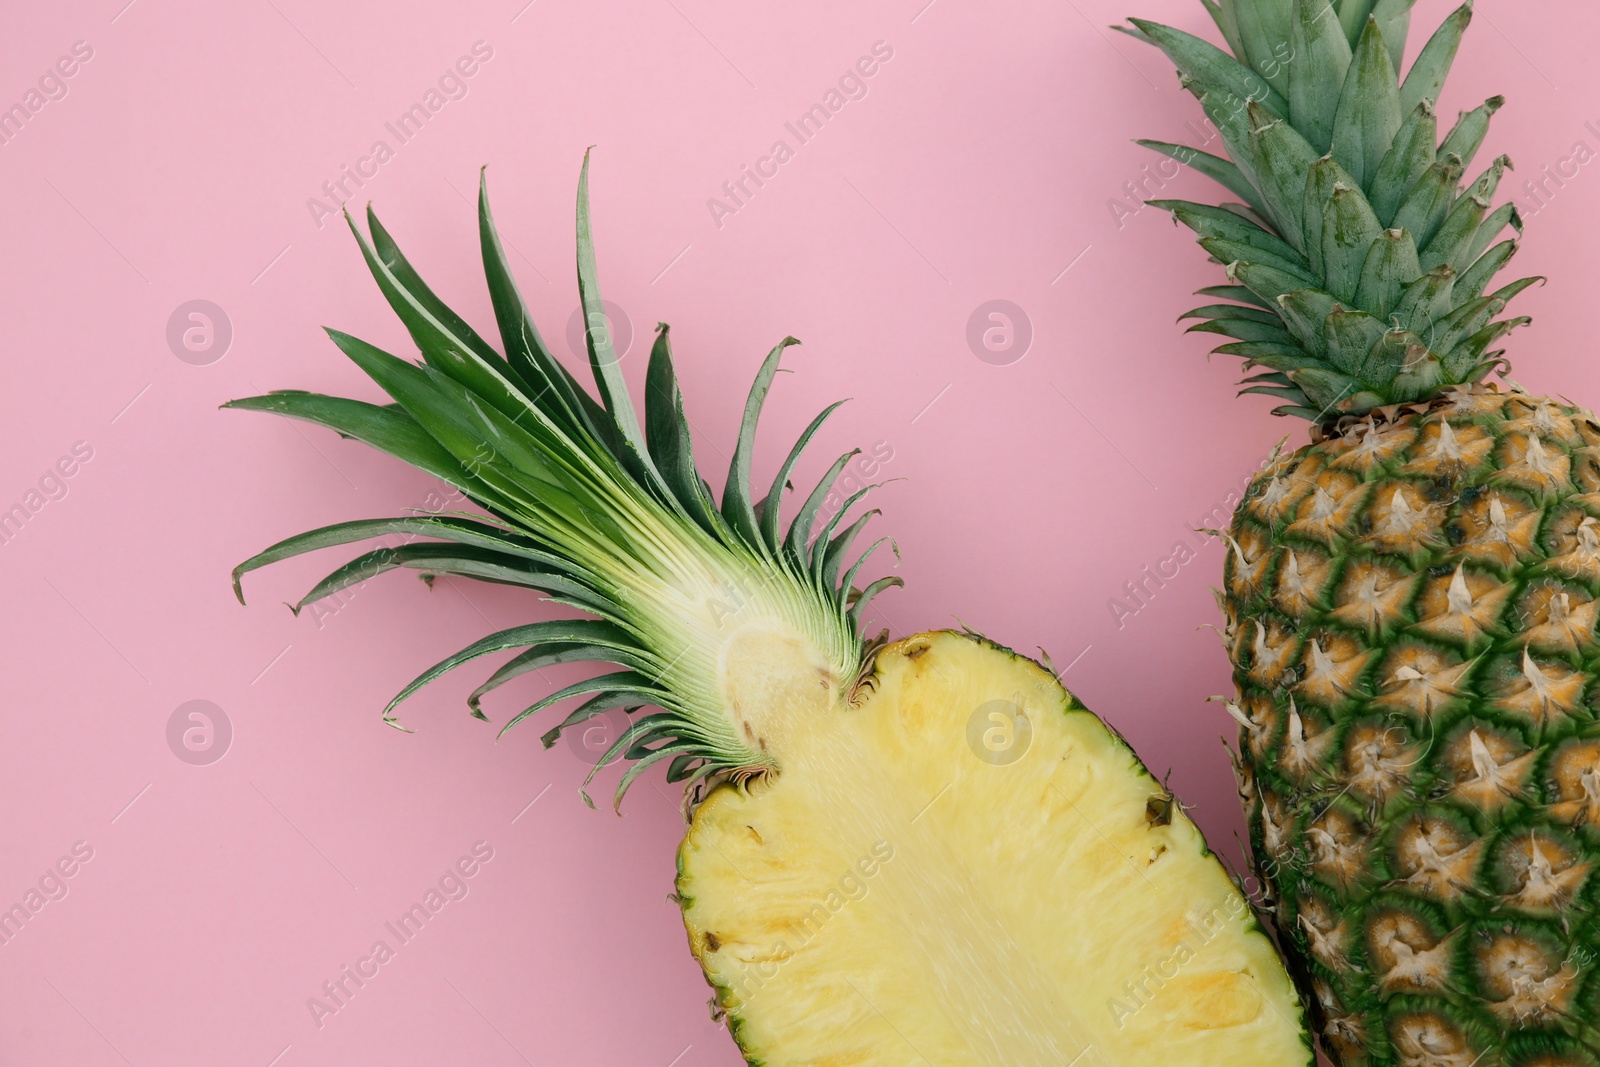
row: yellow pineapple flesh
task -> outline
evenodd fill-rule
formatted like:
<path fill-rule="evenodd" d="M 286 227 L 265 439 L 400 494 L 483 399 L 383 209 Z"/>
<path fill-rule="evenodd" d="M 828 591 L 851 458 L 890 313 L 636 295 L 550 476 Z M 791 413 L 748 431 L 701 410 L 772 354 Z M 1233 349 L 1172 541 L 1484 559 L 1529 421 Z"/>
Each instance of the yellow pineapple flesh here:
<path fill-rule="evenodd" d="M 753 1061 L 773 1065 L 878 1064 L 1117 1067 L 1165 1062 L 1196 1067 L 1305 1064 L 1297 997 L 1243 896 L 1207 851 L 1199 832 L 1125 744 L 1033 662 L 967 636 L 947 632 L 919 635 L 883 649 L 858 704 L 818 721 L 805 741 L 793 737 L 784 772 L 770 782 L 718 788 L 700 805 L 680 852 L 678 890 L 691 943 L 734 1033 Z M 984 758 L 983 731 L 999 729 L 990 740 L 1000 758 Z"/>

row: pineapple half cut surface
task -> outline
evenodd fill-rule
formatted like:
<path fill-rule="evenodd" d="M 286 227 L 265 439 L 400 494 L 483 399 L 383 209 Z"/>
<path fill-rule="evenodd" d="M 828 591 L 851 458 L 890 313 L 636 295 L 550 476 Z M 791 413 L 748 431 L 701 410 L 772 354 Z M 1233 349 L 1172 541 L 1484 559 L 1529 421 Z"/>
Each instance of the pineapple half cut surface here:
<path fill-rule="evenodd" d="M 351 223 L 369 267 L 423 357 L 417 364 L 333 330 L 329 335 L 389 396 L 385 404 L 283 390 L 229 405 L 314 421 L 391 453 L 459 488 L 481 512 L 346 522 L 286 539 L 238 566 L 235 575 L 314 549 L 402 535 L 333 571 L 297 607 L 399 567 L 523 586 L 586 617 L 538 621 L 490 635 L 420 674 L 385 709 L 456 666 L 490 654 L 514 652 L 467 700 L 478 718 L 487 693 L 541 666 L 589 660 L 616 668 L 543 697 L 510 718 L 505 728 L 569 699 L 577 703 L 543 741 L 608 709 L 626 708 L 633 724 L 607 755 L 627 763 L 615 796 L 656 763 L 685 788 L 692 819 L 679 854 L 676 897 L 719 1013 L 752 1065 L 984 1065 L 988 1067 L 1305 1067 L 1311 1056 L 1298 999 L 1255 915 L 1185 814 L 1124 743 L 1035 663 L 968 633 L 930 632 L 887 645 L 861 639 L 863 615 L 873 595 L 897 579 L 854 585 L 867 555 L 850 547 L 874 511 L 847 521 L 866 489 L 821 523 L 820 504 L 854 452 L 838 458 L 781 528 L 782 496 L 802 451 L 832 407 L 806 427 L 759 504 L 750 489 L 755 424 L 789 338 L 771 351 L 756 377 L 720 503 L 696 470 L 664 325 L 650 353 L 641 423 L 604 329 L 587 333 L 597 400 L 546 349 L 512 280 L 480 185 L 479 220 L 484 264 L 504 351 L 496 350 L 429 290 L 369 209 L 369 236 Z M 578 197 L 578 288 L 590 324 L 604 322 L 589 228 L 586 160 Z"/>
<path fill-rule="evenodd" d="M 836 707 L 795 740 L 781 773 L 769 784 L 715 789 L 697 811 L 680 851 L 678 888 L 690 941 L 750 1061 L 777 1064 L 932 1064 L 1232 1067 L 1307 1063 L 1297 1002 L 1271 945 L 1196 829 L 1125 744 L 1032 661 L 969 635 L 937 631 L 902 640 L 879 653 L 861 705 Z"/>

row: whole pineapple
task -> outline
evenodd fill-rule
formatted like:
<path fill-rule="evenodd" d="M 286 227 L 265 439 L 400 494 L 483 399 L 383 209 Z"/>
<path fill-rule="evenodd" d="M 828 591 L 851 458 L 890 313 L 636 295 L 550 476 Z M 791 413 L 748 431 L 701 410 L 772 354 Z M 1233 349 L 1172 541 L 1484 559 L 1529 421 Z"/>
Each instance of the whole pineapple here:
<path fill-rule="evenodd" d="M 1472 14 L 1470 3 L 1448 17 L 1400 80 L 1408 0 L 1207 0 L 1233 55 L 1164 25 L 1136 21 L 1137 32 L 1167 52 L 1219 131 L 1232 162 L 1164 142 L 1142 142 L 1218 179 L 1246 203 L 1217 206 L 1162 201 L 1228 272 L 1194 327 L 1236 339 L 1220 348 L 1256 370 L 1243 392 L 1271 394 L 1314 425 L 1311 444 L 1270 461 L 1233 515 L 1221 602 L 1239 699 L 1227 705 L 1241 725 L 1238 770 L 1257 868 L 1273 895 L 1280 939 L 1315 1003 L 1324 1046 L 1339 1064 L 1379 1067 L 1561 1067 L 1600 1064 L 1600 928 L 1593 911 L 1600 889 L 1600 736 L 1594 680 L 1600 676 L 1600 423 L 1587 411 L 1484 381 L 1504 360 L 1495 343 L 1527 319 L 1497 317 L 1532 278 L 1491 290 L 1491 280 L 1517 250 L 1515 207 L 1490 207 L 1506 158 L 1463 185 L 1500 98 L 1463 114 L 1440 141 L 1435 101 Z"/>
<path fill-rule="evenodd" d="M 304 552 L 392 535 L 405 538 L 337 568 L 301 605 L 396 567 L 522 586 L 586 616 L 530 622 L 485 637 L 421 674 L 388 707 L 449 670 L 485 655 L 512 654 L 466 701 L 480 719 L 483 695 L 550 664 L 609 663 L 606 672 L 543 695 L 509 718 L 506 728 L 569 700 L 568 712 L 543 741 L 619 707 L 635 716 L 603 760 L 624 762 L 616 797 L 656 764 L 684 787 L 692 818 L 679 851 L 674 897 L 720 1013 L 749 1063 L 773 1066 L 946 1067 L 1305 1066 L 1312 1056 L 1298 997 L 1267 936 L 1193 824 L 1123 742 L 1061 687 L 1052 670 L 964 631 L 863 640 L 865 608 L 894 578 L 856 585 L 866 554 L 851 548 L 874 511 L 849 519 L 866 488 L 825 520 L 818 511 L 855 452 L 838 458 L 781 524 L 785 489 L 803 450 L 836 404 L 814 419 L 784 456 L 764 497 L 751 490 L 757 420 L 790 338 L 765 357 L 751 390 L 720 502 L 698 472 L 664 324 L 647 359 L 641 420 L 606 331 L 587 332 L 594 396 L 549 352 L 516 289 L 480 186 L 478 232 L 503 354 L 430 291 L 369 210 L 370 238 L 351 222 L 370 270 L 422 355 L 420 364 L 333 330 L 333 342 L 388 395 L 382 404 L 287 390 L 229 405 L 310 420 L 384 450 L 460 488 L 476 511 L 346 522 L 286 539 L 241 564 L 234 576 Z M 579 186 L 577 260 L 580 298 L 591 325 L 604 322 L 589 225 L 586 164 Z"/>

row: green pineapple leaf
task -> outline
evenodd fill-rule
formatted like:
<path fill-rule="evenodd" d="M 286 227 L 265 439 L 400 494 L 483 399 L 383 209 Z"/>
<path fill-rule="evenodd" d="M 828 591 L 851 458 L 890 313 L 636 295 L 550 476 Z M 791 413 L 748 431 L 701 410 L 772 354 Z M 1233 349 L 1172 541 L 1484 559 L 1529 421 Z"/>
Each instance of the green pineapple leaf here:
<path fill-rule="evenodd" d="M 408 569 L 526 587 L 593 617 L 531 623 L 492 634 L 438 663 L 405 685 L 383 711 L 391 725 L 397 705 L 454 668 L 493 653 L 516 653 L 468 697 L 468 712 L 483 719 L 482 698 L 511 680 L 555 663 L 604 662 L 622 668 L 551 692 L 511 717 L 502 731 L 567 699 L 583 698 L 543 740 L 612 708 L 656 707 L 614 744 L 610 756 L 633 762 L 616 789 L 617 802 L 644 769 L 670 757 L 669 774 L 688 788 L 719 774 L 742 780 L 776 766 L 725 690 L 719 655 L 744 633 L 789 635 L 817 655 L 817 669 L 843 688 L 852 685 L 864 662 L 864 609 L 873 596 L 900 581 L 889 575 L 856 590 L 854 583 L 877 544 L 854 556 L 850 547 L 875 510 L 833 531 L 875 485 L 857 490 L 817 533 L 817 514 L 856 451 L 835 460 L 780 537 L 781 495 L 805 450 L 837 403 L 816 416 L 788 451 L 763 504 L 752 501 L 753 452 L 761 409 L 791 337 L 770 351 L 751 388 L 722 501 L 717 503 L 697 470 L 665 325 L 659 328 L 646 372 L 643 425 L 627 391 L 614 341 L 605 328 L 589 221 L 586 155 L 579 181 L 577 263 L 589 361 L 599 400 L 589 394 L 543 344 L 511 274 L 480 177 L 479 232 L 487 283 L 505 354 L 499 352 L 429 289 L 374 214 L 368 213 L 369 236 L 350 223 L 369 270 L 422 356 L 414 363 L 337 330 L 327 331 L 337 347 L 391 398 L 387 406 L 293 391 L 237 400 L 226 406 L 303 418 L 374 445 L 457 487 L 484 516 L 415 516 L 337 524 L 282 540 L 238 565 L 233 581 L 260 567 L 302 553 L 390 535 L 407 541 L 369 550 L 334 570 L 294 606 L 296 610 L 390 570 Z"/>
<path fill-rule="evenodd" d="M 1172 200 L 1150 201 L 1196 232 L 1198 243 L 1226 269 L 1229 285 L 1208 287 L 1202 294 L 1234 303 L 1205 307 L 1192 331 L 1235 338 L 1214 351 L 1293 379 L 1248 378 L 1247 389 L 1288 399 L 1278 412 L 1328 419 L 1428 397 L 1452 385 L 1479 380 L 1503 355 L 1488 348 L 1524 318 L 1491 321 L 1505 307 L 1479 302 L 1518 245 L 1501 237 L 1508 226 L 1522 233 L 1515 205 L 1493 203 L 1510 160 L 1498 158 L 1463 189 L 1462 178 L 1483 145 L 1501 96 L 1462 114 L 1441 142 L 1436 103 L 1472 17 L 1471 2 L 1455 10 L 1424 44 L 1403 80 L 1400 75 L 1413 0 L 1208 0 L 1205 5 L 1232 54 L 1157 23 L 1135 20 L 1136 35 L 1167 52 L 1220 136 L 1227 159 L 1159 140 L 1139 142 L 1220 182 L 1249 209 Z M 1234 304 L 1264 310 L 1282 326 L 1239 312 Z"/>

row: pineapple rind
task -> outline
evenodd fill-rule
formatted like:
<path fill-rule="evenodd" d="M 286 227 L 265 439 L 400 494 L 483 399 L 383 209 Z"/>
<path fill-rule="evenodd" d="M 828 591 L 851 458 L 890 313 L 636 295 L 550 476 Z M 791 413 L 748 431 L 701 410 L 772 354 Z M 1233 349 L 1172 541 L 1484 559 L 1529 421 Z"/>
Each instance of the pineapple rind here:
<path fill-rule="evenodd" d="M 1223 597 L 1240 714 L 1240 775 L 1258 874 L 1275 892 L 1279 937 L 1318 1003 L 1317 1024 L 1336 1063 L 1388 1067 L 1443 1063 L 1491 1067 L 1590 1063 L 1600 1044 L 1594 1021 L 1599 993 L 1596 854 L 1600 849 L 1600 675 L 1600 423 L 1587 411 L 1552 400 L 1478 388 L 1352 423 L 1343 433 L 1277 459 L 1252 484 L 1232 521 Z"/>

